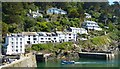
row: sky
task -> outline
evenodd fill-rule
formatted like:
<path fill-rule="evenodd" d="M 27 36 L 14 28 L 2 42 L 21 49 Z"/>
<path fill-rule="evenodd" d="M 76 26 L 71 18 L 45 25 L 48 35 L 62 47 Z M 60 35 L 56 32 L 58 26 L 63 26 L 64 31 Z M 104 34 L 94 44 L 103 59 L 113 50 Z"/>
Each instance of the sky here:
<path fill-rule="evenodd" d="M 112 5 L 113 0 L 108 0 L 110 5 L 111 3 Z"/>
<path fill-rule="evenodd" d="M 120 3 L 120 0 L 107 0 L 111 3 L 108 4 L 113 4 L 114 1 L 119 1 Z"/>

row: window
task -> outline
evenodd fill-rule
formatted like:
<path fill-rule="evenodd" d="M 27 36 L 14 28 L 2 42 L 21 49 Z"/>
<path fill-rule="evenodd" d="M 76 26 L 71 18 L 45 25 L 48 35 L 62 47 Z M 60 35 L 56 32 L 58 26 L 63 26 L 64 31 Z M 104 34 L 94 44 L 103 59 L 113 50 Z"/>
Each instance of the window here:
<path fill-rule="evenodd" d="M 18 46 L 15 47 L 18 48 Z"/>
<path fill-rule="evenodd" d="M 19 47 L 22 48 L 22 46 Z"/>
<path fill-rule="evenodd" d="M 38 40 L 35 38 L 33 38 L 33 40 Z"/>
<path fill-rule="evenodd" d="M 49 41 L 51 38 L 48 38 Z"/>
<path fill-rule="evenodd" d="M 33 37 L 36 37 L 34 34 Z"/>
<path fill-rule="evenodd" d="M 20 37 L 20 35 L 16 35 L 19 37 Z"/>
<path fill-rule="evenodd" d="M 27 36 L 30 37 L 30 35 Z"/>
<path fill-rule="evenodd" d="M 13 38 L 12 39 L 13 41 Z"/>
<path fill-rule="evenodd" d="M 12 43 L 13 45 L 13 42 Z"/>
<path fill-rule="evenodd" d="M 56 39 L 55 37 L 54 39 Z"/>
<path fill-rule="evenodd" d="M 19 43 L 22 44 L 22 42 Z"/>
<path fill-rule="evenodd" d="M 18 42 L 15 43 L 18 44 Z"/>
<path fill-rule="evenodd" d="M 42 41 L 40 42 L 45 42 L 43 41 Z"/>
<path fill-rule="evenodd" d="M 12 48 L 14 47 L 13 45 Z"/>
<path fill-rule="evenodd" d="M 18 40 L 18 38 L 15 39 Z"/>
<path fill-rule="evenodd" d="M 22 38 L 19 39 L 22 40 Z"/>
<path fill-rule="evenodd" d="M 71 36 L 71 34 L 68 35 Z"/>
<path fill-rule="evenodd" d="M 19 50 L 22 51 L 22 49 Z"/>
<path fill-rule="evenodd" d="M 35 41 L 34 42 L 35 44 Z"/>
<path fill-rule="evenodd" d="M 40 39 L 43 40 L 43 38 Z"/>
<path fill-rule="evenodd" d="M 27 39 L 30 40 L 30 38 Z"/>
<path fill-rule="evenodd" d="M 18 50 L 15 51 L 18 52 Z"/>
<path fill-rule="evenodd" d="M 30 41 L 27 41 L 28 44 L 30 44 Z"/>

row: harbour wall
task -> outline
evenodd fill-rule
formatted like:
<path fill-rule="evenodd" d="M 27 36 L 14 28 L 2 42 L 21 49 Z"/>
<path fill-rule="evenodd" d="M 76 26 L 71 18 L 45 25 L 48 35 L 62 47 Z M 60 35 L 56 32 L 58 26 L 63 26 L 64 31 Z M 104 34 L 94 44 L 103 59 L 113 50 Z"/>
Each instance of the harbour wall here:
<path fill-rule="evenodd" d="M 97 59 L 101 59 L 110 60 L 115 58 L 115 55 L 112 53 L 97 53 L 85 52 L 80 52 L 78 53 L 80 58 L 86 58 Z"/>
<path fill-rule="evenodd" d="M 9 69 L 11 67 L 37 67 L 36 59 L 35 55 L 31 54 L 33 53 L 29 53 L 27 54 L 23 55 L 25 56 L 20 56 L 22 57 L 18 60 L 13 61 L 12 63 L 6 64 L 0 67 L 0 69 Z"/>

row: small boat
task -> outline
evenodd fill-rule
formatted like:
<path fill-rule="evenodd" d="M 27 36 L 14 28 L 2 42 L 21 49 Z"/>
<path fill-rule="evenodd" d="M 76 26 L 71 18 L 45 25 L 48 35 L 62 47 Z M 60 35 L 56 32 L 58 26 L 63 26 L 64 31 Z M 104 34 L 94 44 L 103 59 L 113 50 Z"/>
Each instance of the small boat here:
<path fill-rule="evenodd" d="M 62 59 L 61 64 L 74 64 L 76 62 L 74 61 L 69 61 L 63 60 Z"/>

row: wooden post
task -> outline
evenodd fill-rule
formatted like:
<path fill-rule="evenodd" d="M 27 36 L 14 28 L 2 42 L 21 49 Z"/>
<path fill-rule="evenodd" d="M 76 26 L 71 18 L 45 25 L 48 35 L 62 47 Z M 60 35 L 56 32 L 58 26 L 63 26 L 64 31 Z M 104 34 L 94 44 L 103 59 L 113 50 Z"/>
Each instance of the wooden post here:
<path fill-rule="evenodd" d="M 106 56 L 107 61 L 109 57 L 107 53 Z"/>
<path fill-rule="evenodd" d="M 47 62 L 47 56 L 43 57 L 45 58 L 45 62 Z"/>

